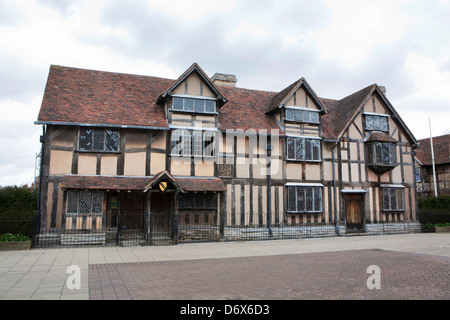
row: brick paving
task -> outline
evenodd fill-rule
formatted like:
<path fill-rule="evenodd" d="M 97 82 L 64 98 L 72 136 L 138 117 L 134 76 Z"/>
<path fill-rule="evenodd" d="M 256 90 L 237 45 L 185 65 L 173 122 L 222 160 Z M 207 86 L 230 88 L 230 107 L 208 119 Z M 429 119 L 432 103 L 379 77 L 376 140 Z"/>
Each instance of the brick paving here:
<path fill-rule="evenodd" d="M 189 260 L 125 263 L 93 264 L 89 265 L 89 296 L 91 300 L 129 300 L 253 300 L 304 300 L 308 299 L 321 300 L 450 300 L 450 258 L 419 254 L 407 253 L 376 249 L 327 252 L 245 257 Z M 367 289 L 367 281 L 371 274 L 367 272 L 367 268 L 373 264 L 380 268 L 381 289 Z"/>

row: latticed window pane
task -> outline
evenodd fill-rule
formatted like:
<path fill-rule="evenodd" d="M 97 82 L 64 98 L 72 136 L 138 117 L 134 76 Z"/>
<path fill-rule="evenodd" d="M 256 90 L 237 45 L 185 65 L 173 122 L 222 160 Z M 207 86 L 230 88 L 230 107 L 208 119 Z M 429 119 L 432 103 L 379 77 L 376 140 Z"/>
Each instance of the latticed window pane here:
<path fill-rule="evenodd" d="M 374 117 L 369 115 L 367 115 L 366 118 L 366 129 L 369 130 L 373 130 L 374 126 Z"/>
<path fill-rule="evenodd" d="M 105 149 L 105 150 L 110 151 L 118 151 L 119 149 L 119 135 L 118 131 L 114 130 L 106 130 Z"/>
<path fill-rule="evenodd" d="M 78 213 L 78 192 L 70 190 L 70 191 L 67 192 L 67 199 L 66 212 L 69 213 Z"/>
<path fill-rule="evenodd" d="M 319 123 L 319 113 L 317 112 L 310 112 L 310 118 L 311 116 L 310 121 L 313 123 Z"/>
<path fill-rule="evenodd" d="M 92 150 L 93 130 L 88 128 L 81 127 L 80 129 L 79 144 L 79 149 L 82 150 Z"/>
<path fill-rule="evenodd" d="M 176 110 L 183 110 L 183 99 L 179 98 L 173 98 L 172 108 Z"/>
<path fill-rule="evenodd" d="M 384 131 L 388 131 L 388 118 L 386 117 L 380 117 L 380 125 L 379 130 Z"/>
<path fill-rule="evenodd" d="M 297 121 L 302 122 L 303 120 L 303 114 L 301 110 L 295 110 L 295 121 Z"/>
<path fill-rule="evenodd" d="M 304 159 L 307 160 L 313 160 L 312 153 L 312 149 L 314 141 L 313 140 L 305 139 L 305 146 L 306 144 L 305 151 L 305 155 Z"/>
<path fill-rule="evenodd" d="M 190 99 L 184 99 L 184 110 L 189 111 L 193 111 L 194 109 L 194 100 Z"/>
<path fill-rule="evenodd" d="M 94 138 L 93 143 L 93 150 L 98 151 L 103 151 L 104 149 L 105 130 L 101 129 L 94 129 L 93 134 Z"/>
<path fill-rule="evenodd" d="M 79 213 L 90 213 L 91 207 L 91 193 L 88 191 L 81 191 L 79 194 Z"/>
<path fill-rule="evenodd" d="M 294 187 L 288 187 L 288 211 L 292 211 L 293 212 L 297 211 L 296 200 L 296 188 Z"/>
<path fill-rule="evenodd" d="M 296 187 L 297 205 L 297 211 L 300 212 L 304 212 L 305 210 L 305 189 L 302 187 Z"/>
<path fill-rule="evenodd" d="M 312 160 L 320 160 L 321 158 L 320 144 L 320 140 L 312 140 L 312 149 L 313 147 L 312 154 Z"/>
<path fill-rule="evenodd" d="M 180 209 L 213 209 L 215 206 L 214 200 L 216 195 L 213 193 L 181 193 L 179 196 L 179 200 L 178 204 Z"/>
<path fill-rule="evenodd" d="M 313 210 L 316 211 L 322 211 L 322 191 L 320 187 L 315 187 L 313 188 L 314 192 L 314 197 Z"/>
<path fill-rule="evenodd" d="M 313 205 L 314 201 L 313 196 L 313 189 L 311 188 L 305 188 L 306 197 L 305 198 L 305 210 L 309 212 L 312 211 L 314 211 L 314 207 Z"/>
<path fill-rule="evenodd" d="M 403 194 L 404 190 L 401 188 L 397 188 L 396 192 L 397 194 L 397 209 L 399 210 L 403 210 L 404 208 L 404 203 Z"/>
<path fill-rule="evenodd" d="M 205 101 L 203 100 L 194 100 L 194 104 L 195 106 L 194 111 L 199 112 L 204 112 L 205 110 Z"/>
<path fill-rule="evenodd" d="M 215 102 L 210 100 L 206 100 L 208 101 L 205 101 L 205 111 L 208 112 L 215 112 Z"/>
<path fill-rule="evenodd" d="M 298 160 L 304 160 L 305 158 L 305 140 L 303 139 L 296 139 L 295 148 L 296 148 L 295 159 Z"/>
<path fill-rule="evenodd" d="M 92 195 L 92 213 L 102 213 L 103 211 L 103 193 L 99 192 L 93 192 Z"/>
<path fill-rule="evenodd" d="M 286 120 L 292 121 L 295 120 L 295 113 L 293 109 L 286 109 Z"/>
<path fill-rule="evenodd" d="M 295 148 L 295 139 L 291 138 L 288 138 L 287 141 L 287 158 L 290 159 L 296 159 Z"/>
<path fill-rule="evenodd" d="M 183 130 L 182 139 L 182 146 L 183 150 L 182 151 L 183 155 L 187 156 L 192 155 L 192 138 L 191 133 L 187 130 Z"/>
<path fill-rule="evenodd" d="M 194 155 L 198 156 L 202 156 L 204 149 L 203 151 L 204 146 L 203 141 L 203 135 L 201 131 L 194 131 L 193 134 L 194 153 Z"/>

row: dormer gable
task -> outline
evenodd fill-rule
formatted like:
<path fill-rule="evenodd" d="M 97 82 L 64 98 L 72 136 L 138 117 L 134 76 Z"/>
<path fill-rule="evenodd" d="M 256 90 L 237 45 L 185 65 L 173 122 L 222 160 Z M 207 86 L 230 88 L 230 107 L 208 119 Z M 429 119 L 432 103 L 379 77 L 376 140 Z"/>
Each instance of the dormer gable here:
<path fill-rule="evenodd" d="M 197 63 L 193 63 L 178 79 L 174 81 L 170 87 L 161 94 L 158 100 L 158 103 L 163 104 L 168 98 L 172 97 L 198 99 L 215 100 L 217 107 L 221 107 L 227 100 L 221 92 L 210 79 Z"/>
<path fill-rule="evenodd" d="M 298 80 L 286 88 L 281 91 L 273 97 L 267 110 L 266 113 L 271 113 L 276 110 L 280 108 L 287 107 L 295 107 L 309 109 L 323 113 L 327 113 L 327 109 L 313 90 L 306 80 L 303 77 Z"/>

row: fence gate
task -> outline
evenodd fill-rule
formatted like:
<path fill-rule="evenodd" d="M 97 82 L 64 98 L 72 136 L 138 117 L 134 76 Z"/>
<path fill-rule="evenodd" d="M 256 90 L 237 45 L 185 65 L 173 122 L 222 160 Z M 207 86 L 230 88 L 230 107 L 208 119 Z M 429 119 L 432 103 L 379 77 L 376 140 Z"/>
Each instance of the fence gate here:
<path fill-rule="evenodd" d="M 178 222 L 173 212 L 173 202 L 174 192 L 152 192 L 151 197 L 151 211 L 149 237 L 149 244 L 174 244 L 177 232 Z"/>

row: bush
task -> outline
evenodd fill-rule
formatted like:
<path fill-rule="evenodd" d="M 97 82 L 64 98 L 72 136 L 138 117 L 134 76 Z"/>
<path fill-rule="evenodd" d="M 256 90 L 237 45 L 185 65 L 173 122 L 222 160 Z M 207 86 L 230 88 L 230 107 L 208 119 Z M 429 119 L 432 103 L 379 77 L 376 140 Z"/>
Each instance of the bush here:
<path fill-rule="evenodd" d="M 27 236 L 19 234 L 2 234 L 4 235 L 0 235 L 0 242 L 9 242 L 26 241 L 31 241 L 31 238 Z"/>
<path fill-rule="evenodd" d="M 450 195 L 441 195 L 437 197 L 427 198 L 418 198 L 418 204 L 419 210 L 424 211 L 433 211 L 446 212 L 450 213 Z"/>
<path fill-rule="evenodd" d="M 0 218 L 25 218 L 32 219 L 37 209 L 38 190 L 34 188 L 31 188 L 25 185 L 21 186 L 12 186 L 0 187 Z"/>

